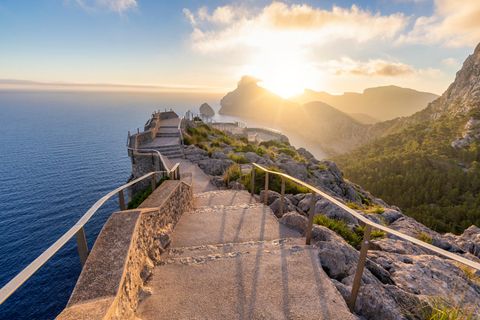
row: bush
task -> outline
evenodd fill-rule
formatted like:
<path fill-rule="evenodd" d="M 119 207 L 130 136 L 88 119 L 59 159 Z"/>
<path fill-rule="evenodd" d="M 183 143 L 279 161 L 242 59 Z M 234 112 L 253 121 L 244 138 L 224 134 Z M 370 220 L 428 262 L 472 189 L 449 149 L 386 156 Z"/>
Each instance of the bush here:
<path fill-rule="evenodd" d="M 288 148 L 290 145 L 287 143 L 282 142 L 277 140 L 267 140 L 269 141 L 264 141 L 259 144 L 261 146 L 263 146 L 267 148 L 273 147 L 280 148 Z"/>
<path fill-rule="evenodd" d="M 313 222 L 315 224 L 324 226 L 333 231 L 339 235 L 347 242 L 352 246 L 356 248 L 361 244 L 362 238 L 359 234 L 351 230 L 344 221 L 329 218 L 329 217 L 320 214 L 315 216 Z"/>
<path fill-rule="evenodd" d="M 286 179 L 285 182 L 285 193 L 290 194 L 309 193 L 310 191 L 308 188 L 298 185 Z M 255 168 L 255 193 L 258 194 L 264 189 L 265 179 L 265 172 L 259 169 Z M 281 192 L 281 178 L 277 175 L 269 174 L 269 189 L 277 192 Z M 246 188 L 250 190 L 251 186 L 251 173 L 247 173 L 242 178 L 242 182 Z M 279 171 L 278 168 L 267 168 L 271 170 Z"/>
<path fill-rule="evenodd" d="M 346 205 L 350 208 L 356 210 L 361 210 L 364 208 L 358 204 L 354 202 L 347 202 Z"/>
<path fill-rule="evenodd" d="M 249 162 L 245 156 L 246 155 L 240 154 L 238 154 L 230 153 L 228 156 L 231 160 L 235 162 L 240 164 L 244 164 L 249 163 Z"/>
<path fill-rule="evenodd" d="M 294 150 L 290 148 L 279 148 L 278 151 L 280 153 L 288 155 L 288 156 L 293 157 L 297 156 L 297 152 Z"/>
<path fill-rule="evenodd" d="M 374 206 L 373 206 L 364 210 L 365 213 L 374 214 L 381 214 L 385 212 L 385 209 L 383 207 L 376 205 Z"/>
<path fill-rule="evenodd" d="M 150 184 L 149 186 L 143 189 L 143 190 L 136 193 L 129 202 L 127 206 L 127 209 L 133 209 L 138 208 L 138 207 L 144 200 L 148 198 L 148 196 L 152 193 L 152 189 Z M 168 177 L 163 177 L 157 182 L 156 187 L 157 187 L 162 184 L 165 180 L 168 180 Z"/>
<path fill-rule="evenodd" d="M 241 178 L 242 174 L 241 173 L 241 168 L 239 164 L 234 164 L 229 167 L 228 167 L 223 176 L 223 179 L 225 183 L 232 182 L 230 181 L 235 181 Z"/>
<path fill-rule="evenodd" d="M 433 298 L 428 305 L 425 305 L 423 318 L 427 320 L 480 320 L 480 318 L 476 312 L 474 306 L 462 306 L 454 304 L 441 298 Z"/>
<path fill-rule="evenodd" d="M 418 239 L 422 241 L 427 243 L 432 244 L 432 239 L 428 234 L 424 232 L 420 232 L 417 236 L 417 240 Z"/>

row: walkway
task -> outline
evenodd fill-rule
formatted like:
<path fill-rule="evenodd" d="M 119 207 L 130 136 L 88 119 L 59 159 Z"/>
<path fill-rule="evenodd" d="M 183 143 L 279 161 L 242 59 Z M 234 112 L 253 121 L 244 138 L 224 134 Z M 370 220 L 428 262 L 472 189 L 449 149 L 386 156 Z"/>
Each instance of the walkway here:
<path fill-rule="evenodd" d="M 180 163 L 180 173 L 182 174 L 188 172 L 192 172 L 193 189 L 193 193 L 199 193 L 218 189 L 210 182 L 210 177 L 201 170 L 198 165 L 193 163 L 188 160 L 180 158 L 176 158 L 171 160 L 172 163 Z"/>
<path fill-rule="evenodd" d="M 279 223 L 270 208 L 257 202 L 245 191 L 224 190 L 203 192 L 204 183 L 194 184 L 195 192 L 195 211 L 183 214 L 175 229 L 170 247 L 163 255 L 160 265 L 154 268 L 153 274 L 147 284 L 153 293 L 140 302 L 137 312 L 137 317 L 144 320 L 155 319 L 340 319 L 344 320 L 355 319 L 350 313 L 344 301 L 320 266 L 317 249 L 313 246 L 305 246 L 303 236 Z"/>

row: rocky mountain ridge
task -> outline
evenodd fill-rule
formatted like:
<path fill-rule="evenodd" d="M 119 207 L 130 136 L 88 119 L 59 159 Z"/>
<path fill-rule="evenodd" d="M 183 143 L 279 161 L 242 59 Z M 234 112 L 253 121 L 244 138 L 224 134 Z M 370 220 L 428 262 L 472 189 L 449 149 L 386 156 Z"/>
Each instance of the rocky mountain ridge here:
<path fill-rule="evenodd" d="M 328 104 L 345 113 L 350 114 L 361 113 L 379 120 L 374 122 L 389 120 L 403 116 L 408 116 L 425 108 L 429 103 L 438 98 L 438 95 L 426 92 L 422 92 L 415 90 L 392 85 L 365 89 L 362 93 L 346 92 L 341 95 L 333 95 L 326 92 L 318 92 L 311 90 L 305 90 L 303 94 L 291 100 L 299 103 L 305 103 L 313 101 L 320 101 Z"/>

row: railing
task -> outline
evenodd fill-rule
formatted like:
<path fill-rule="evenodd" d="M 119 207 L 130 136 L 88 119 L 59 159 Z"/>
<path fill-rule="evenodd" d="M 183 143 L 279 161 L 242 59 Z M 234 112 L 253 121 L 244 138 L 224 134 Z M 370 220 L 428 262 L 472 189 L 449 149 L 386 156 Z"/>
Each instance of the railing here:
<path fill-rule="evenodd" d="M 173 166 L 170 169 L 170 165 L 167 162 L 163 156 L 158 150 L 154 149 L 138 149 L 132 148 L 127 145 L 127 149 L 133 152 L 142 153 L 155 153 L 159 158 L 160 162 L 161 162 L 163 167 L 167 173 L 168 177 L 172 179 L 179 179 L 180 175 L 180 168 L 179 163 L 177 163 Z"/>
<path fill-rule="evenodd" d="M 27 280 L 68 242 L 72 238 L 76 236 L 78 252 L 82 266 L 86 263 L 89 252 L 84 227 L 90 219 L 104 203 L 114 196 L 118 194 L 119 204 L 120 210 L 126 210 L 124 190 L 137 183 L 151 177 L 152 192 L 155 190 L 157 182 L 157 174 L 164 174 L 169 172 L 163 171 L 153 171 L 128 183 L 121 186 L 110 192 L 93 204 L 83 216 L 78 220 L 76 224 L 65 233 L 61 237 L 39 256 L 11 280 L 5 286 L 0 289 L 0 305 L 23 284 Z M 170 171 L 171 173 L 170 178 L 175 179 L 179 179 L 178 162 Z"/>
<path fill-rule="evenodd" d="M 284 173 L 270 170 L 255 163 L 253 163 L 251 182 L 251 192 L 253 197 L 255 189 L 255 167 L 265 172 L 264 202 L 267 206 L 269 183 L 269 174 L 277 175 L 281 177 L 281 194 L 280 211 L 282 214 L 284 210 L 285 188 L 285 180 L 289 180 L 310 190 L 311 192 L 319 195 L 346 211 L 360 221 L 365 224 L 364 237 L 362 241 L 359 258 L 355 275 L 352 286 L 351 294 L 348 303 L 350 310 L 354 310 L 356 300 L 360 286 L 368 251 L 371 232 L 373 228 L 381 230 L 387 233 L 425 248 L 445 257 L 453 260 L 480 271 L 480 263 L 475 262 L 453 253 L 447 251 L 382 225 L 371 221 L 363 216 L 340 201 L 311 185 Z M 312 194 L 309 212 L 308 225 L 305 233 L 306 237 L 306 244 L 309 245 L 311 240 L 316 200 Z"/>

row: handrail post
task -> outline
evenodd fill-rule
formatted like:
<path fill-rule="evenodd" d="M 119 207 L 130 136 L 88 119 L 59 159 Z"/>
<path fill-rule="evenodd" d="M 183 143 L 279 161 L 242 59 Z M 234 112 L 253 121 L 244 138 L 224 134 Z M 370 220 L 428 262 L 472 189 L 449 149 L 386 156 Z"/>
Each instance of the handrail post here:
<path fill-rule="evenodd" d="M 285 179 L 282 175 L 281 180 L 281 193 L 280 210 L 280 215 L 283 215 L 284 211 L 285 193 Z"/>
<path fill-rule="evenodd" d="M 269 174 L 267 171 L 265 174 L 265 181 L 264 198 L 264 204 L 267 205 L 268 205 L 268 196 L 269 180 Z"/>
<path fill-rule="evenodd" d="M 155 190 L 156 186 L 156 174 L 155 171 L 152 175 L 151 184 L 152 193 Z"/>
<path fill-rule="evenodd" d="M 308 223 L 306 231 L 306 245 L 310 245 L 311 241 L 312 230 L 313 226 L 313 220 L 315 213 L 316 198 L 314 193 L 312 191 L 310 203 L 309 216 Z"/>
<path fill-rule="evenodd" d="M 354 310 L 357 297 L 360 286 L 367 255 L 368 250 L 370 241 L 371 227 L 370 225 L 366 225 L 364 230 L 364 234 L 362 243 L 356 271 L 355 276 L 353 281 L 351 295 L 348 304 L 349 307 L 352 312 Z"/>
<path fill-rule="evenodd" d="M 118 192 L 119 200 L 119 206 L 121 211 L 126 210 L 125 201 L 123 190 L 121 190 Z"/>
<path fill-rule="evenodd" d="M 88 246 L 84 229 L 83 225 L 77 232 L 76 234 L 77 248 L 80 259 L 80 260 L 82 267 L 85 265 L 89 252 L 88 251 Z"/>
<path fill-rule="evenodd" d="M 251 179 L 251 195 L 254 196 L 255 192 L 255 166 L 252 166 Z"/>

